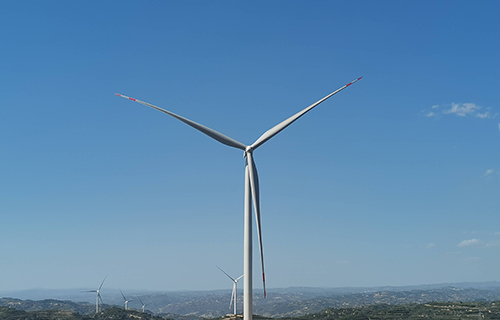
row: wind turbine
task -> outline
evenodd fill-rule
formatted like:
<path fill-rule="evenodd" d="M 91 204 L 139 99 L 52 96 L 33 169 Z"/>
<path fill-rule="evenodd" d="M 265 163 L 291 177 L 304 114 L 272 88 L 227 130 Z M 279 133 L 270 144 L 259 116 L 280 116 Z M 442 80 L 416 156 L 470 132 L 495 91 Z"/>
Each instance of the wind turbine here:
<path fill-rule="evenodd" d="M 100 300 L 102 304 L 103 302 L 100 293 L 100 291 L 107 277 L 106 275 L 105 277 L 101 283 L 97 290 L 82 291 L 85 292 L 95 292 L 96 294 L 96 315 L 99 311 L 99 302 Z"/>
<path fill-rule="evenodd" d="M 128 310 L 128 302 L 132 301 L 134 300 L 130 300 L 126 299 L 126 298 L 120 288 L 120 292 L 124 300 L 125 311 L 126 310 Z"/>
<path fill-rule="evenodd" d="M 242 275 L 239 277 L 235 279 L 233 278 L 223 270 L 219 267 L 217 266 L 228 278 L 232 280 L 233 284 L 233 288 L 230 302 L 229 309 L 231 309 L 231 306 L 233 303 L 234 300 L 234 315 L 238 314 L 237 313 L 237 282 L 245 275 Z"/>
<path fill-rule="evenodd" d="M 276 135 L 309 111 L 335 94 L 351 85 L 362 78 L 362 76 L 338 89 L 268 130 L 251 145 L 248 146 L 244 144 L 205 126 L 188 119 L 169 111 L 143 101 L 116 93 L 119 96 L 145 105 L 167 114 L 175 118 L 196 129 L 221 143 L 244 151 L 244 157 L 246 158 L 245 173 L 244 227 L 244 320 L 252 320 L 252 219 L 251 215 L 252 211 L 252 201 L 256 217 L 256 223 L 260 252 L 263 283 L 264 297 L 266 297 L 265 280 L 261 228 L 261 221 L 259 187 L 257 172 L 253 158 L 253 152 L 260 146 Z"/>
<path fill-rule="evenodd" d="M 138 298 L 142 306 L 141 309 L 142 307 L 142 311 L 144 314 L 145 310 L 145 308 L 149 303 L 150 305 L 150 302 L 145 304 L 140 298 L 139 296 Z"/>

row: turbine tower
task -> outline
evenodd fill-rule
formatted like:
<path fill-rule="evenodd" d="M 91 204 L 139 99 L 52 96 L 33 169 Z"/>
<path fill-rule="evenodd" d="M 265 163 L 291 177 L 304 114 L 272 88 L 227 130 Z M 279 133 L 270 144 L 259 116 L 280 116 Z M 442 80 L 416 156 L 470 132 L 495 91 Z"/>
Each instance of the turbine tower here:
<path fill-rule="evenodd" d="M 345 85 L 309 106 L 275 126 L 267 131 L 252 144 L 248 146 L 216 131 L 212 129 L 169 111 L 143 101 L 116 93 L 119 96 L 150 107 L 167 114 L 175 118 L 196 129 L 221 143 L 244 151 L 244 156 L 246 160 L 245 171 L 245 189 L 244 212 L 244 313 L 244 320 L 252 320 L 252 216 L 252 201 L 256 219 L 256 224 L 260 251 L 264 296 L 266 298 L 265 279 L 261 227 L 261 219 L 259 189 L 258 177 L 256 167 L 253 158 L 253 152 L 260 146 L 276 135 L 309 111 L 335 94 L 351 85 L 362 78 L 361 77 Z"/>
<path fill-rule="evenodd" d="M 82 291 L 85 292 L 95 292 L 96 294 L 96 315 L 99 311 L 99 302 L 100 300 L 102 304 L 103 302 L 100 293 L 100 291 L 107 277 L 108 276 L 106 276 L 101 283 L 97 290 Z"/>
<path fill-rule="evenodd" d="M 233 284 L 233 288 L 230 303 L 229 308 L 230 310 L 233 303 L 234 303 L 234 315 L 238 314 L 237 313 L 237 282 L 244 276 L 242 275 L 234 280 L 232 277 L 219 267 L 217 265 L 217 268 L 225 274 L 228 278 L 232 280 Z"/>
<path fill-rule="evenodd" d="M 128 302 L 132 301 L 134 300 L 128 299 L 126 299 L 126 298 L 120 288 L 120 292 L 124 300 L 124 304 L 125 310 L 128 310 Z"/>

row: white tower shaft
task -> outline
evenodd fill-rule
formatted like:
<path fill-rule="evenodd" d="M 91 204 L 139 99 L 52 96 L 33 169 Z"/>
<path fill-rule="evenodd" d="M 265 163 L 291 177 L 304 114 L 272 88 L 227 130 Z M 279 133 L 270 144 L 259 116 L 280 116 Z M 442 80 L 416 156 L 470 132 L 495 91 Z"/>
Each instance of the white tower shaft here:
<path fill-rule="evenodd" d="M 252 268 L 252 215 L 251 192 L 249 173 L 249 166 L 247 165 L 245 169 L 245 186 L 244 209 L 244 277 L 243 312 L 244 320 L 252 320 L 252 294 L 253 282 L 252 275 L 253 277 Z"/>

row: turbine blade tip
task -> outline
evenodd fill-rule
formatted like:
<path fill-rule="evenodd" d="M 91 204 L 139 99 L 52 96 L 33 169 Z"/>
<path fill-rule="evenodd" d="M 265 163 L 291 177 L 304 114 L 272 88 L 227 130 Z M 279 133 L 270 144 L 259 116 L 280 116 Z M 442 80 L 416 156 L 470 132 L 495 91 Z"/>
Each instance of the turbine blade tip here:
<path fill-rule="evenodd" d="M 115 95 L 131 100 L 137 102 L 137 99 L 133 98 L 117 93 L 115 93 Z"/>
<path fill-rule="evenodd" d="M 266 300 L 267 295 L 266 291 L 265 278 L 265 273 L 262 273 L 263 279 L 263 283 L 264 297 Z"/>
<path fill-rule="evenodd" d="M 345 87 L 347 87 L 351 85 L 356 82 L 362 78 L 364 77 L 360 77 L 355 80 L 347 84 Z"/>

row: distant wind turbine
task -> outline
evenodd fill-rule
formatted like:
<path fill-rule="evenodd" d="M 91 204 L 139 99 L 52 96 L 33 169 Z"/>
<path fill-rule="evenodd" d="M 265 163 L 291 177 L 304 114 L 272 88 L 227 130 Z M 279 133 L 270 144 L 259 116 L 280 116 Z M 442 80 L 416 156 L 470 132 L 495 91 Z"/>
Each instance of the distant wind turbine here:
<path fill-rule="evenodd" d="M 125 296 L 121 290 L 120 288 L 120 292 L 124 300 L 124 301 L 125 310 L 128 310 L 128 302 L 132 301 L 134 300 L 128 299 L 127 300 Z"/>
<path fill-rule="evenodd" d="M 245 189 L 244 212 L 244 320 L 252 320 L 252 219 L 251 215 L 252 211 L 252 201 L 256 217 L 256 221 L 260 252 L 264 294 L 264 299 L 266 295 L 265 279 L 261 227 L 260 199 L 258 177 L 256 167 L 253 158 L 253 152 L 260 146 L 276 135 L 309 111 L 335 94 L 351 85 L 362 78 L 361 77 L 338 89 L 292 116 L 267 131 L 252 144 L 248 146 L 216 131 L 212 129 L 169 111 L 143 101 L 116 93 L 119 96 L 145 105 L 167 114 L 198 130 L 221 143 L 244 151 L 244 157 L 246 158 L 245 173 Z"/>
<path fill-rule="evenodd" d="M 142 308 L 141 306 L 142 310 L 143 314 L 145 311 L 145 307 L 150 304 L 151 304 L 151 302 L 147 303 L 144 303 L 140 298 L 139 296 L 138 298 L 142 306 Z"/>
<path fill-rule="evenodd" d="M 233 284 L 233 288 L 230 302 L 229 309 L 231 309 L 231 307 L 234 303 L 234 315 L 238 314 L 237 313 L 237 282 L 244 276 L 242 275 L 235 279 L 233 278 L 222 269 L 221 268 L 217 266 L 217 268 L 225 274 L 228 278 L 232 280 Z"/>
<path fill-rule="evenodd" d="M 85 292 L 95 292 L 96 294 L 96 315 L 99 311 L 99 302 L 100 300 L 102 304 L 103 302 L 100 293 L 100 291 L 107 277 L 108 276 L 106 276 L 101 283 L 97 290 L 82 291 Z"/>

